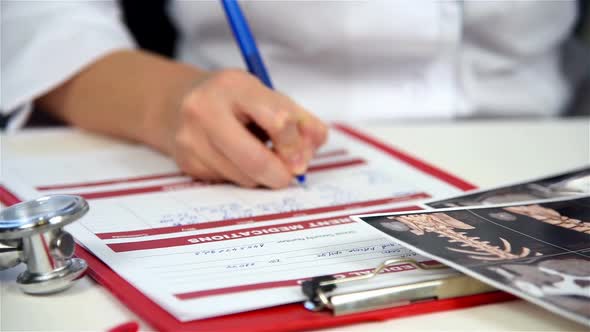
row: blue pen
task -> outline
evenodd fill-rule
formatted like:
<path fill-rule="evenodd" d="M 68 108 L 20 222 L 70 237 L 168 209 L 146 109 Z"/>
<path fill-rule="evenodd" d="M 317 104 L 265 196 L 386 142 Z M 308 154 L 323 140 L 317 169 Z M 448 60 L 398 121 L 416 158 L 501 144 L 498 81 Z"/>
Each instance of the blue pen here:
<path fill-rule="evenodd" d="M 234 36 L 239 46 L 240 50 L 248 69 L 248 71 L 257 77 L 269 88 L 273 89 L 273 86 L 260 54 L 258 50 L 256 42 L 251 32 L 245 17 L 242 12 L 239 5 L 236 0 L 221 0 L 223 5 L 224 10 Z M 296 175 L 297 182 L 301 184 L 305 183 L 305 174 Z"/>

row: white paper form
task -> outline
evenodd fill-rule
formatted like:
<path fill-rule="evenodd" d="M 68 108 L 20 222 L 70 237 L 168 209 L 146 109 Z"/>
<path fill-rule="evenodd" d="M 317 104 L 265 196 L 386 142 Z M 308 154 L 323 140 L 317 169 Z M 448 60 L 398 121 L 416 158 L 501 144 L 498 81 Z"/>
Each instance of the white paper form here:
<path fill-rule="evenodd" d="M 96 144 L 97 137 L 90 148 L 78 150 L 76 154 L 56 151 L 22 155 L 10 149 L 4 159 L 5 185 L 22 198 L 31 198 L 38 194 L 61 193 L 80 194 L 88 199 L 91 209 L 87 216 L 68 228 L 78 241 L 118 273 L 181 321 L 208 317 L 303 300 L 298 286 L 301 281 L 317 275 L 366 273 L 389 257 L 407 257 L 422 258 L 394 244 L 363 224 L 353 222 L 347 215 L 412 208 L 420 201 L 460 192 L 454 186 L 418 169 L 410 163 L 341 131 L 333 130 L 327 146 L 320 151 L 310 166 L 305 187 L 294 185 L 285 190 L 245 189 L 226 184 L 212 184 L 195 181 L 181 174 L 172 161 L 146 148 L 114 142 Z M 386 279 L 388 284 L 399 284 L 424 278 L 433 278 L 432 274 L 416 273 L 409 264 L 389 269 L 397 278 Z M 42 163 L 43 173 L 37 172 Z"/>

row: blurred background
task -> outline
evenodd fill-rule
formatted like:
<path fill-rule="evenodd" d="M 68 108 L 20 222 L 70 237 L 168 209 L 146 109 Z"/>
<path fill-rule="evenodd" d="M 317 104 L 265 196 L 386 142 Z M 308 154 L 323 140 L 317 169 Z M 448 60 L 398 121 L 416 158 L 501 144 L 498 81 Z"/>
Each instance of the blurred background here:
<path fill-rule="evenodd" d="M 562 48 L 562 62 L 563 70 L 571 85 L 574 93 L 569 106 L 564 109 L 563 116 L 590 115 L 590 2 L 586 0 L 577 0 L 578 12 L 579 14 L 570 38 L 564 44 Z M 169 57 L 174 57 L 174 46 L 179 36 L 175 27 L 166 12 L 167 0 L 136 1 L 132 0 L 120 0 L 124 14 L 124 20 L 140 47 Z"/>

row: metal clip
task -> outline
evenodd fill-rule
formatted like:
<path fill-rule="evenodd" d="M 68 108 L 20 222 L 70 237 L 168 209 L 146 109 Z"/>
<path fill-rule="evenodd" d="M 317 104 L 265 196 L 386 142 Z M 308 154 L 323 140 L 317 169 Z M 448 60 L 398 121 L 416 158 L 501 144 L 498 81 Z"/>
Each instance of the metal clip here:
<path fill-rule="evenodd" d="M 316 277 L 302 283 L 302 290 L 308 299 L 304 303 L 305 308 L 312 311 L 331 310 L 334 315 L 340 315 L 380 309 L 409 304 L 413 302 L 430 299 L 442 299 L 494 291 L 495 289 L 474 279 L 461 274 L 450 276 L 440 279 L 413 283 L 363 291 L 334 295 L 330 296 L 328 293 L 334 290 L 339 285 L 356 281 L 370 279 L 376 276 L 386 268 L 395 265 L 405 263 L 422 270 L 432 270 L 446 268 L 443 264 L 430 265 L 410 259 L 391 259 L 383 262 L 370 273 L 364 275 L 337 279 L 332 276 L 324 276 Z"/>

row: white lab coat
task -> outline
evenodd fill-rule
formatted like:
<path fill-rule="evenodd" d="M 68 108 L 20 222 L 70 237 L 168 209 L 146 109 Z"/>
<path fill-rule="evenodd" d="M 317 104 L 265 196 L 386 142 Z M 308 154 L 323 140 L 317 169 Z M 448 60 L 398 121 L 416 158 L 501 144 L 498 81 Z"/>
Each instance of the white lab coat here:
<path fill-rule="evenodd" d="M 447 118 L 472 115 L 484 112 L 501 115 L 554 114 L 567 102 L 569 89 L 559 67 L 559 46 L 569 33 L 576 16 L 575 1 L 436 1 L 384 0 L 380 1 L 241 1 L 242 7 L 248 19 L 276 88 L 289 95 L 305 107 L 327 120 L 414 118 Z M 32 100 L 60 84 L 100 57 L 119 49 L 134 48 L 134 43 L 120 20 L 120 10 L 115 1 L 10 1 L 2 0 L 1 94 L 0 107 L 3 114 L 14 113 L 9 127 L 17 128 L 27 118 Z M 178 49 L 179 60 L 207 69 L 245 67 L 218 1 L 173 1 L 168 8 L 181 33 Z"/>

